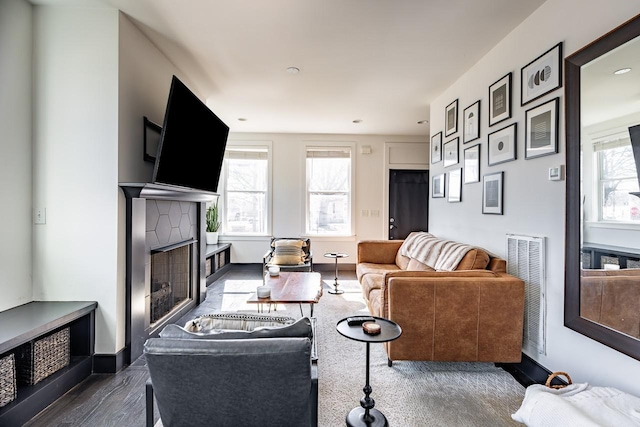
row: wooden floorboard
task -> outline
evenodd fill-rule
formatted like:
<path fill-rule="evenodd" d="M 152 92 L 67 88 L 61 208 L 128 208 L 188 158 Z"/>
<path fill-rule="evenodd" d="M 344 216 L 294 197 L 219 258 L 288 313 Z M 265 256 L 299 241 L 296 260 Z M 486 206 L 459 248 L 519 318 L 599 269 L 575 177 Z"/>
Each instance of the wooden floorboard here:
<path fill-rule="evenodd" d="M 27 423 L 24 427 L 145 427 L 145 384 L 149 376 L 143 356 L 116 374 L 94 374 L 75 387 Z M 182 324 L 187 320 L 202 314 L 220 310 L 225 280 L 261 280 L 260 269 L 249 268 L 232 268 L 213 284 L 208 287 L 206 300 L 176 323 Z M 345 279 L 355 279 L 355 272 L 340 272 L 340 276 Z M 333 279 L 334 273 L 322 271 L 323 280 Z M 248 297 L 247 290 L 239 294 L 243 303 Z M 155 422 L 160 418 L 155 405 Z"/>

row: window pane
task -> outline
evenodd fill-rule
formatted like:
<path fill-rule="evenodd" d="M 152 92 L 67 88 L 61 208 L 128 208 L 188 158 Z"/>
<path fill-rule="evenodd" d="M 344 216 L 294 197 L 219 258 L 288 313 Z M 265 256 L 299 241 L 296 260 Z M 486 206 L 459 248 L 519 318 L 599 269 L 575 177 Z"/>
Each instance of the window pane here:
<path fill-rule="evenodd" d="M 636 168 L 631 145 L 600 151 L 601 175 L 601 179 L 637 178 Z"/>
<path fill-rule="evenodd" d="M 631 192 L 639 192 L 636 167 L 631 145 L 625 145 L 598 151 L 598 157 L 600 168 L 600 192 L 601 220 L 624 221 L 640 221 L 640 198 L 629 194 Z"/>
<path fill-rule="evenodd" d="M 227 191 L 227 207 L 226 211 L 227 225 L 224 229 L 229 232 L 244 233 L 265 233 L 265 226 L 266 222 L 265 213 L 265 208 L 266 194 L 261 192 L 259 193 L 245 193 L 241 192 Z"/>
<path fill-rule="evenodd" d="M 603 182 L 601 191 L 602 197 L 602 220 L 628 221 L 640 221 L 640 198 L 629 194 L 631 192 L 638 192 L 639 190 L 637 179 L 627 180 L 608 180 Z"/>
<path fill-rule="evenodd" d="M 309 216 L 309 232 L 316 234 L 349 234 L 350 230 L 350 224 L 349 203 L 347 194 L 326 194 L 310 193 L 309 198 L 310 209 Z"/>
<path fill-rule="evenodd" d="M 267 187 L 267 160 L 251 159 L 229 159 L 227 162 L 228 171 L 227 186 L 227 191 L 266 191 Z"/>
<path fill-rule="evenodd" d="M 323 191 L 346 192 L 350 191 L 350 172 L 351 160 L 348 158 L 307 158 L 307 166 L 309 191 Z"/>

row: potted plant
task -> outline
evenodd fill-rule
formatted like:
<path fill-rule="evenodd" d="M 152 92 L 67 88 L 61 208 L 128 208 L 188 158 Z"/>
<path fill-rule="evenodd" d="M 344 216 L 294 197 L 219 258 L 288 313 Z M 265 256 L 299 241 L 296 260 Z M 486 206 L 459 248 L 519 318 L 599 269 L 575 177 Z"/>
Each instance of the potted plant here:
<path fill-rule="evenodd" d="M 218 242 L 218 232 L 220 224 L 218 213 L 218 200 L 206 210 L 206 242 L 208 245 L 217 244 Z"/>

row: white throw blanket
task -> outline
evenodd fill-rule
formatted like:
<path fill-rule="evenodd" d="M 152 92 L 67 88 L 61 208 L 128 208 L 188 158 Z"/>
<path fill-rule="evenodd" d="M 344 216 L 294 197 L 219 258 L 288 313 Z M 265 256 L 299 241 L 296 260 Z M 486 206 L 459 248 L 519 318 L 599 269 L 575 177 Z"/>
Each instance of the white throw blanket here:
<path fill-rule="evenodd" d="M 400 248 L 400 253 L 405 256 L 416 259 L 418 261 L 440 271 L 453 271 L 458 265 L 468 251 L 475 247 L 472 246 L 448 240 L 444 240 L 425 232 L 414 232 L 409 235 Z"/>
<path fill-rule="evenodd" d="M 640 398 L 609 387 L 593 387 L 586 383 L 576 383 L 561 389 L 553 389 L 540 385 L 534 385 L 527 387 L 521 408 L 511 417 L 516 421 L 523 423 L 530 427 L 548 427 L 552 426 L 573 427 L 600 427 L 604 426 L 619 427 L 640 427 Z"/>

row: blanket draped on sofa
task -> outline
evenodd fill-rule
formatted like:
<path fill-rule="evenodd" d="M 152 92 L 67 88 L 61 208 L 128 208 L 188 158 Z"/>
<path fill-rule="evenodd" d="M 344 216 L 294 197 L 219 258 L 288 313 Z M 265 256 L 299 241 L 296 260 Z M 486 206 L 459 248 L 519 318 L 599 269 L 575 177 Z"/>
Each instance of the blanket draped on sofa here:
<path fill-rule="evenodd" d="M 430 233 L 424 232 L 414 232 L 409 235 L 400 248 L 400 253 L 405 256 L 415 259 L 433 268 L 438 271 L 454 271 L 468 251 L 474 248 L 473 246 L 453 241 L 440 239 Z"/>

